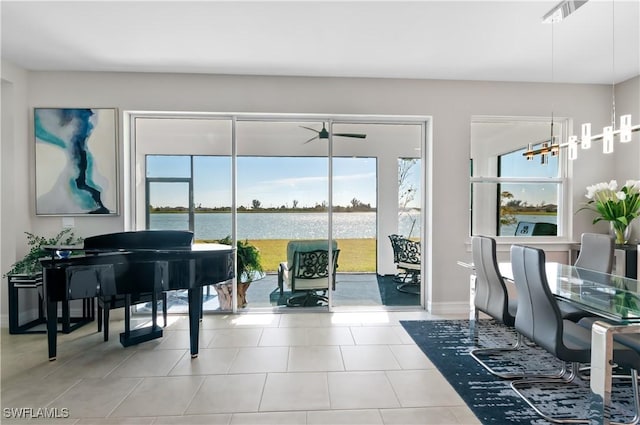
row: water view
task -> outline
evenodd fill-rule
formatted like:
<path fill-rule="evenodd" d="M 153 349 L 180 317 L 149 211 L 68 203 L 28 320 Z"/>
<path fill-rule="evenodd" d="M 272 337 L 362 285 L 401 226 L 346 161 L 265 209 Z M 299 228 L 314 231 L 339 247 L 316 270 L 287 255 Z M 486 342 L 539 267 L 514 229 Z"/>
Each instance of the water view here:
<path fill-rule="evenodd" d="M 304 239 L 327 238 L 328 226 L 328 214 L 324 213 L 238 213 L 238 239 Z M 376 238 L 376 212 L 371 212 L 333 213 L 333 227 L 335 238 L 342 239 Z M 200 213 L 195 215 L 195 239 L 220 239 L 231 234 L 231 213 Z M 188 213 L 168 213 L 166 214 L 150 214 L 150 229 L 162 229 L 181 230 L 188 229 Z M 399 233 L 405 235 L 418 236 L 420 232 L 419 214 L 413 213 L 406 213 L 399 217 Z"/>
<path fill-rule="evenodd" d="M 523 215 L 515 215 L 516 220 L 517 220 L 515 224 L 505 225 L 500 226 L 500 236 L 514 236 L 517 227 L 517 223 L 522 221 L 526 222 L 537 223 L 541 222 L 557 224 L 557 215 L 540 215 L 527 214 Z"/>

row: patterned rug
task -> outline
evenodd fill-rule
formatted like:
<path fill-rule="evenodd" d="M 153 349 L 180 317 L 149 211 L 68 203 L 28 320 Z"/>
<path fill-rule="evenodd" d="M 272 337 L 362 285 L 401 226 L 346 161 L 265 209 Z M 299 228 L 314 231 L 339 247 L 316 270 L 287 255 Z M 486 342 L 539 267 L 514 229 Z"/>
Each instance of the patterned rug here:
<path fill-rule="evenodd" d="M 549 424 L 514 393 L 508 381 L 490 374 L 467 353 L 474 347 L 491 347 L 512 345 L 517 338 L 514 332 L 489 320 L 481 320 L 477 323 L 475 339 L 468 320 L 448 320 L 444 321 L 401 321 L 402 325 L 416 343 L 444 376 L 483 424 Z M 585 416 L 589 409 L 589 382 L 577 378 L 572 385 L 562 387 L 545 384 L 532 385 L 525 392 L 543 412 L 552 416 Z M 503 353 L 489 358 L 486 362 L 491 366 L 502 371 L 526 371 L 530 373 L 547 373 L 558 370 L 561 364 L 556 358 L 534 344 L 507 355 Z M 632 393 L 629 381 L 614 382 L 613 401 L 614 421 L 629 422 L 633 416 Z"/>

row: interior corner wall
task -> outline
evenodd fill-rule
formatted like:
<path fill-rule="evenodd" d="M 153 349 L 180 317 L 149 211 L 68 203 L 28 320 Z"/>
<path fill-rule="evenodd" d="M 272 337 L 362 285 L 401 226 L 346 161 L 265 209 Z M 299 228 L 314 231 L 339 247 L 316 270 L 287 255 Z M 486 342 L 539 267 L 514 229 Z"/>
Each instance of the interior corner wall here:
<path fill-rule="evenodd" d="M 615 166 L 616 172 L 615 177 L 621 185 L 627 180 L 631 179 L 636 180 L 640 180 L 640 131 L 632 133 L 632 141 L 624 144 L 616 142 L 614 146 L 615 158 Z M 618 128 L 620 116 L 628 114 L 632 114 L 632 124 L 636 125 L 640 124 L 640 75 L 618 84 L 615 89 L 615 102 Z M 631 240 L 636 240 L 640 238 L 640 224 L 636 221 L 632 227 L 632 231 Z"/>
<path fill-rule="evenodd" d="M 3 62 L 1 70 L 1 89 L 0 94 L 1 102 L 0 117 L 1 121 L 0 166 L 0 189 L 1 193 L 0 208 L 0 275 L 4 275 L 16 260 L 26 253 L 26 241 L 22 232 L 31 230 L 29 215 L 25 213 L 28 209 L 28 157 L 26 113 L 27 109 L 26 100 L 27 78 L 28 73 L 24 70 L 9 63 Z M 7 302 L 8 288 L 3 277 L 0 293 L 0 319 L 4 327 L 8 322 L 8 311 Z"/>
<path fill-rule="evenodd" d="M 547 117 L 551 115 L 573 117 L 575 125 L 589 121 L 596 127 L 605 124 L 610 112 L 610 87 L 603 85 L 580 85 L 389 79 L 237 76 L 192 74 L 107 73 L 95 72 L 29 72 L 26 104 L 15 111 L 21 134 L 19 150 L 21 154 L 11 158 L 2 157 L 3 166 L 12 160 L 26 178 L 17 182 L 16 190 L 29 195 L 11 207 L 28 219 L 15 228 L 19 234 L 30 224 L 34 232 L 53 233 L 61 228 L 61 218 L 34 216 L 32 197 L 34 193 L 32 152 L 29 148 L 34 142 L 31 132 L 33 107 L 114 107 L 119 109 L 121 120 L 123 111 L 251 112 L 266 113 L 284 113 L 414 115 L 431 116 L 433 143 L 427 150 L 432 153 L 424 167 L 431 193 L 424 196 L 431 201 L 425 229 L 430 230 L 427 264 L 432 281 L 429 303 L 434 312 L 455 310 L 468 312 L 468 271 L 456 265 L 456 260 L 469 260 L 469 156 L 470 120 L 472 115 Z M 575 205 L 583 199 L 584 187 L 595 179 L 609 178 L 614 168 L 614 161 L 602 162 L 600 152 L 584 152 L 573 167 L 574 177 L 570 184 Z M 76 217 L 76 235 L 84 237 L 94 234 L 123 230 L 124 217 L 92 217 Z M 573 234 L 591 228 L 590 217 L 581 214 L 574 219 Z M 120 206 L 123 211 L 123 170 L 120 166 Z M 123 126 L 120 122 L 120 157 L 122 161 Z M 3 191 L 3 205 L 9 196 Z"/>

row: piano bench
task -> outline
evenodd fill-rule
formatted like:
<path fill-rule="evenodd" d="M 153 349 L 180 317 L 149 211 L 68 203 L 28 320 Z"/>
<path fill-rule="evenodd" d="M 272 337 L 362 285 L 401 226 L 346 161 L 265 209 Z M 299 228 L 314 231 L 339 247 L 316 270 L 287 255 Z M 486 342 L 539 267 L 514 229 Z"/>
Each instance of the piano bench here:
<path fill-rule="evenodd" d="M 121 295 L 115 295 L 113 296 L 97 297 L 97 312 L 98 332 L 103 331 L 103 322 L 104 324 L 104 342 L 108 341 L 109 337 L 109 313 L 111 309 L 124 308 L 126 304 L 125 296 Z M 142 294 L 135 294 L 131 295 L 131 305 L 152 302 L 152 293 L 144 293 Z M 163 327 L 167 326 L 167 292 L 163 292 L 158 295 L 158 300 L 162 299 L 163 311 Z"/>

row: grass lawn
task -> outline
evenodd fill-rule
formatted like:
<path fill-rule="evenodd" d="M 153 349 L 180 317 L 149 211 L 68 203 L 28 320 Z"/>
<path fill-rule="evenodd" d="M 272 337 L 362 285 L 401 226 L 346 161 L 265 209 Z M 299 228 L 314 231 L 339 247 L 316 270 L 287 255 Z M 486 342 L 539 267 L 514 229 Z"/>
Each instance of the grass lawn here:
<path fill-rule="evenodd" d="M 341 250 L 338 258 L 338 272 L 376 272 L 376 240 L 372 238 L 370 239 L 337 239 L 338 247 Z M 290 239 L 262 239 L 248 241 L 260 250 L 263 268 L 267 272 L 273 272 L 277 271 L 279 263 L 286 261 L 286 246 Z"/>

